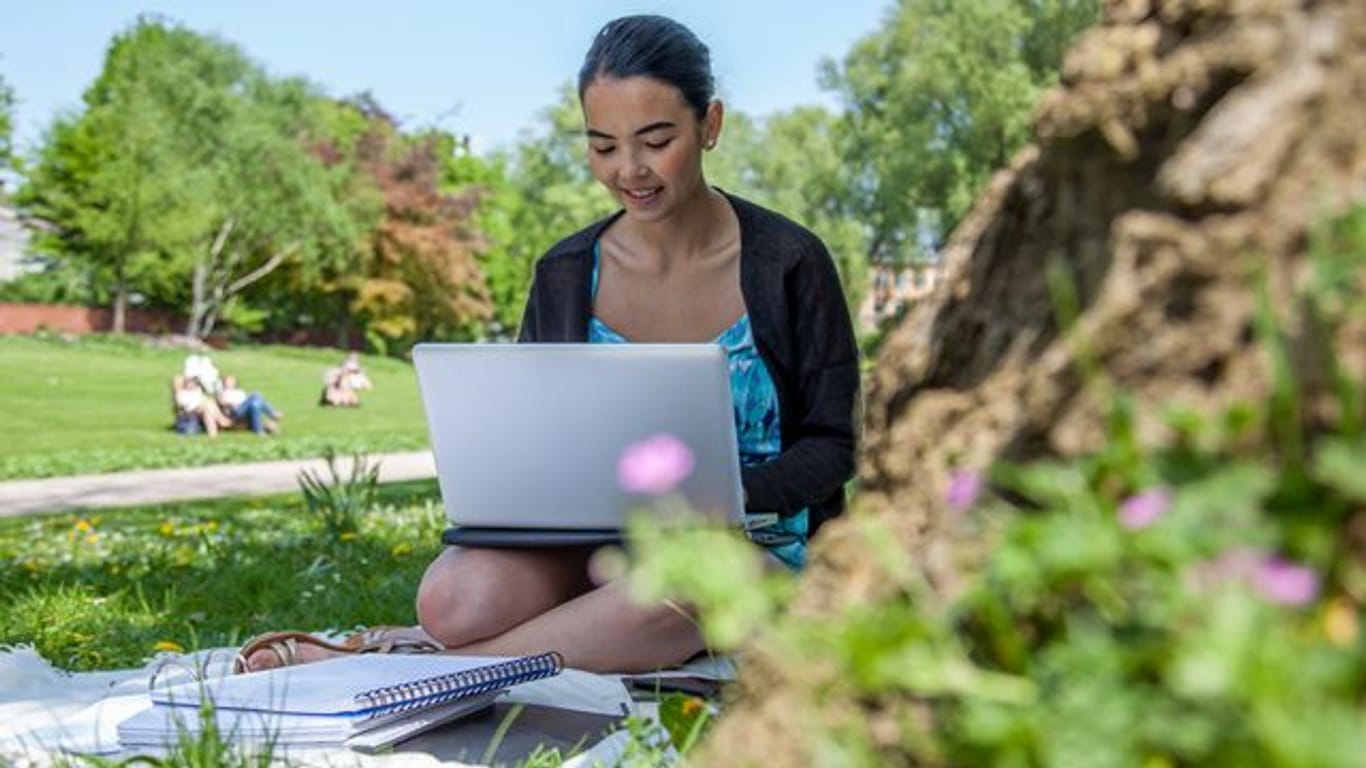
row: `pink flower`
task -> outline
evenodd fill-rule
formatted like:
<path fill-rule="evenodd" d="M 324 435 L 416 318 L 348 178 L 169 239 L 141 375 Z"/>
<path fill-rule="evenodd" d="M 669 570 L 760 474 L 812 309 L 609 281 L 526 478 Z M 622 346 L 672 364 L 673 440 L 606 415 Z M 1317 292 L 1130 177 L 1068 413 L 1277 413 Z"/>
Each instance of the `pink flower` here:
<path fill-rule="evenodd" d="M 984 482 L 980 473 L 972 470 L 958 470 L 952 476 L 946 492 L 946 501 L 950 509 L 957 512 L 966 511 L 974 505 L 982 493 Z"/>
<path fill-rule="evenodd" d="M 1126 499 L 1121 505 L 1118 516 L 1121 526 L 1129 530 L 1140 530 L 1150 526 L 1167 513 L 1171 504 L 1171 495 L 1167 489 L 1159 487 L 1141 492 Z"/>
<path fill-rule="evenodd" d="M 1320 590 L 1320 579 L 1312 569 L 1249 547 L 1237 547 L 1226 551 L 1216 558 L 1196 566 L 1189 572 L 1188 585 L 1198 592 L 1206 592 L 1225 585 L 1234 584 L 1249 588 L 1268 602 L 1281 605 L 1298 606 L 1307 605 L 1316 599 Z"/>
<path fill-rule="evenodd" d="M 660 496 L 671 491 L 693 471 L 695 461 L 692 451 L 676 436 L 661 433 L 627 446 L 623 452 L 617 466 L 617 476 L 620 487 L 629 492 Z"/>
<path fill-rule="evenodd" d="M 1269 602 L 1283 605 L 1302 606 L 1313 602 L 1319 593 L 1319 580 L 1317 574 L 1310 568 L 1279 558 L 1272 557 L 1264 560 L 1252 580 L 1252 584 L 1257 593 Z"/>

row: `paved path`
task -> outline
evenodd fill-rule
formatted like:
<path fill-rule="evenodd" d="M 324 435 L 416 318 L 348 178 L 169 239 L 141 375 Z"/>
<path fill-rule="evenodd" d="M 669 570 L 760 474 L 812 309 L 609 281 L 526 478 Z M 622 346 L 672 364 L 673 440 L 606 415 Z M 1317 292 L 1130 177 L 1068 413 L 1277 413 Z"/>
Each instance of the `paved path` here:
<path fill-rule="evenodd" d="M 202 467 L 125 472 L 34 480 L 0 482 L 0 518 L 73 509 L 143 505 L 174 501 L 240 496 L 266 495 L 296 491 L 299 471 L 310 469 L 326 473 L 326 465 L 322 458 L 218 465 Z M 407 453 L 386 454 L 370 457 L 380 461 L 380 481 L 391 482 L 434 477 L 436 468 L 429 450 Z M 349 472 L 350 459 L 338 459 L 339 472 Z"/>

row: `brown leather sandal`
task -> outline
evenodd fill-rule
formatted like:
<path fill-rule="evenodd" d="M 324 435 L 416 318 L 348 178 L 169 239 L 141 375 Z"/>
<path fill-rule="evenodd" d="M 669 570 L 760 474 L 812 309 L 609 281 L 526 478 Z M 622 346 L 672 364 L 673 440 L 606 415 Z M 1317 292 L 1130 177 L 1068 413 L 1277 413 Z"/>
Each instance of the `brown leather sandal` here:
<path fill-rule="evenodd" d="M 333 643 L 306 632 L 292 631 L 268 632 L 250 639 L 238 652 L 233 662 L 233 673 L 238 674 L 253 671 L 247 668 L 247 659 L 260 650 L 274 653 L 281 667 L 302 664 L 298 651 L 301 645 L 312 646 L 343 654 L 372 653 L 437 653 L 445 650 L 445 646 L 429 636 L 419 627 L 378 626 L 365 629 L 347 636 L 339 643 Z"/>

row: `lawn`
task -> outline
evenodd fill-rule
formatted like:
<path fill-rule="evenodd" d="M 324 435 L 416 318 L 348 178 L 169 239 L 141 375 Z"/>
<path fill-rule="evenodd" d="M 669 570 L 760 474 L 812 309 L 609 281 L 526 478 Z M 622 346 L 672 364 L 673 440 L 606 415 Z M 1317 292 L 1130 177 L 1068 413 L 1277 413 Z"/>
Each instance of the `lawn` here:
<path fill-rule="evenodd" d="M 0 419 L 6 439 L 0 443 L 0 479 L 53 476 L 141 468 L 199 465 L 219 462 L 316 456 L 329 444 L 344 452 L 406 450 L 427 447 L 427 437 L 414 374 L 410 364 L 389 358 L 367 358 L 363 361 L 376 389 L 362 394 L 362 407 L 354 409 L 323 408 L 317 404 L 324 369 L 339 362 L 342 354 L 334 350 L 270 346 L 240 346 L 211 355 L 221 372 L 237 375 L 246 389 L 260 391 L 285 414 L 283 435 L 266 438 L 235 429 L 212 440 L 204 436 L 179 436 L 171 430 L 170 379 L 181 370 L 186 350 L 153 347 L 137 337 L 85 337 L 71 340 L 49 337 L 0 336 Z"/>
<path fill-rule="evenodd" d="M 85 670 L 137 667 L 158 650 L 188 650 L 236 644 L 255 633 L 275 629 L 343 629 L 372 624 L 413 624 L 415 589 L 427 564 L 440 550 L 440 532 L 445 522 L 434 480 L 380 486 L 378 503 L 368 510 L 355 534 L 329 535 L 320 520 L 310 516 L 300 494 L 119 509 L 94 515 L 70 513 L 0 521 L 0 646 L 31 642 L 45 658 L 66 669 Z"/>

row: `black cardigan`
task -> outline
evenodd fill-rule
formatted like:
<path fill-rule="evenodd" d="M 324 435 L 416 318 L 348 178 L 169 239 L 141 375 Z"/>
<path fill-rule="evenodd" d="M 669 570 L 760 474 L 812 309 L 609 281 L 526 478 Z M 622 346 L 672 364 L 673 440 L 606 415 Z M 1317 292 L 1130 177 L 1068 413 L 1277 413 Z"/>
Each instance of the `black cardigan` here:
<path fill-rule="evenodd" d="M 809 507 L 811 532 L 844 509 L 843 485 L 854 473 L 856 403 L 859 389 L 858 348 L 835 266 L 824 244 L 813 233 L 781 215 L 727 193 L 738 218 L 741 237 L 741 287 L 758 351 L 775 380 L 779 399 L 782 453 L 770 462 L 742 468 L 742 481 L 751 511 L 790 515 Z M 611 222 L 621 215 L 620 211 L 559 242 L 539 260 L 518 337 L 521 342 L 586 342 L 592 299 L 593 245 Z"/>

